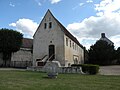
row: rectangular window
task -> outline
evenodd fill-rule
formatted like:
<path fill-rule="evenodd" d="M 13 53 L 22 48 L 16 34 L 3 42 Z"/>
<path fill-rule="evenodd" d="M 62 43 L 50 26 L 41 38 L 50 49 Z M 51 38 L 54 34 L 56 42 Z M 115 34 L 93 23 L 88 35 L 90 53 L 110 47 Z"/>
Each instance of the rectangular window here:
<path fill-rule="evenodd" d="M 78 50 L 78 44 L 77 46 L 77 52 Z"/>
<path fill-rule="evenodd" d="M 76 43 L 75 46 L 75 51 L 77 47 L 76 48 Z"/>
<path fill-rule="evenodd" d="M 74 48 L 74 42 L 73 44 L 73 50 Z"/>
<path fill-rule="evenodd" d="M 75 45 L 75 51 L 76 49 L 76 43 Z"/>
<path fill-rule="evenodd" d="M 70 41 L 70 48 L 71 46 L 71 39 Z"/>
<path fill-rule="evenodd" d="M 52 22 L 49 22 L 49 28 L 52 28 Z"/>
<path fill-rule="evenodd" d="M 47 23 L 44 23 L 44 29 L 48 28 L 47 27 Z"/>
<path fill-rule="evenodd" d="M 68 38 L 66 38 L 66 46 L 68 46 Z"/>

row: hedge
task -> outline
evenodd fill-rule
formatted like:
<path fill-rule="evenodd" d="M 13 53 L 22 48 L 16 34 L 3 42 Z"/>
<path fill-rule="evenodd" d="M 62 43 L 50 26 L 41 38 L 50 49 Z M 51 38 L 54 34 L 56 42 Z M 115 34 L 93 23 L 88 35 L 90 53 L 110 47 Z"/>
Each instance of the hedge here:
<path fill-rule="evenodd" d="M 70 66 L 75 67 L 82 67 L 82 71 L 85 73 L 92 74 L 90 75 L 97 74 L 99 71 L 99 65 L 87 64 L 73 64 Z"/>

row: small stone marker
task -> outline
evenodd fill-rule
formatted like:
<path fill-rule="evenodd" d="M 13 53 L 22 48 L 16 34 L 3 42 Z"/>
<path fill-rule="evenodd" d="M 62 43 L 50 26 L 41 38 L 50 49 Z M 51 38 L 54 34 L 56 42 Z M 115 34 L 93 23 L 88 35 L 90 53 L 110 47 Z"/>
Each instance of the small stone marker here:
<path fill-rule="evenodd" d="M 47 62 L 45 66 L 44 65 L 45 71 L 46 71 L 49 78 L 57 78 L 58 74 L 59 62 L 57 61 L 50 61 L 48 62 Z"/>

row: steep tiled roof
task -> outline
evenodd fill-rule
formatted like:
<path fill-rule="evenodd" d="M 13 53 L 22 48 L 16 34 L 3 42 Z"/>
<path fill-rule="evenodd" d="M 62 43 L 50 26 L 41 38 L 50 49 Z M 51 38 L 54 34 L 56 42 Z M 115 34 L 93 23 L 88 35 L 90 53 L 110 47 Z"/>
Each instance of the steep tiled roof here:
<path fill-rule="evenodd" d="M 22 43 L 21 49 L 22 48 L 32 48 L 33 43 L 33 39 L 23 38 Z"/>

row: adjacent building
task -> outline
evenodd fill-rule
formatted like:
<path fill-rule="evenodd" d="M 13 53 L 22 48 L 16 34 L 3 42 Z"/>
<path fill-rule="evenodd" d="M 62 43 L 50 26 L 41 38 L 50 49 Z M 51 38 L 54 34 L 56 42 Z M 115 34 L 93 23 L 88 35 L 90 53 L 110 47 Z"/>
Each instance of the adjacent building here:
<path fill-rule="evenodd" d="M 22 41 L 22 45 L 20 49 L 20 50 L 14 53 L 12 53 L 11 60 L 12 61 L 7 61 L 7 66 L 16 67 L 24 68 L 32 65 L 32 50 L 33 40 L 31 39 L 25 38 L 24 37 Z M 2 52 L 0 55 L 0 65 L 2 68 L 3 65 Z"/>
<path fill-rule="evenodd" d="M 32 55 L 33 57 L 32 52 L 33 39 L 23 38 L 22 42 L 22 46 L 21 46 L 20 50 L 12 54 L 11 61 L 11 66 L 16 67 L 27 67 L 32 66 Z"/>

